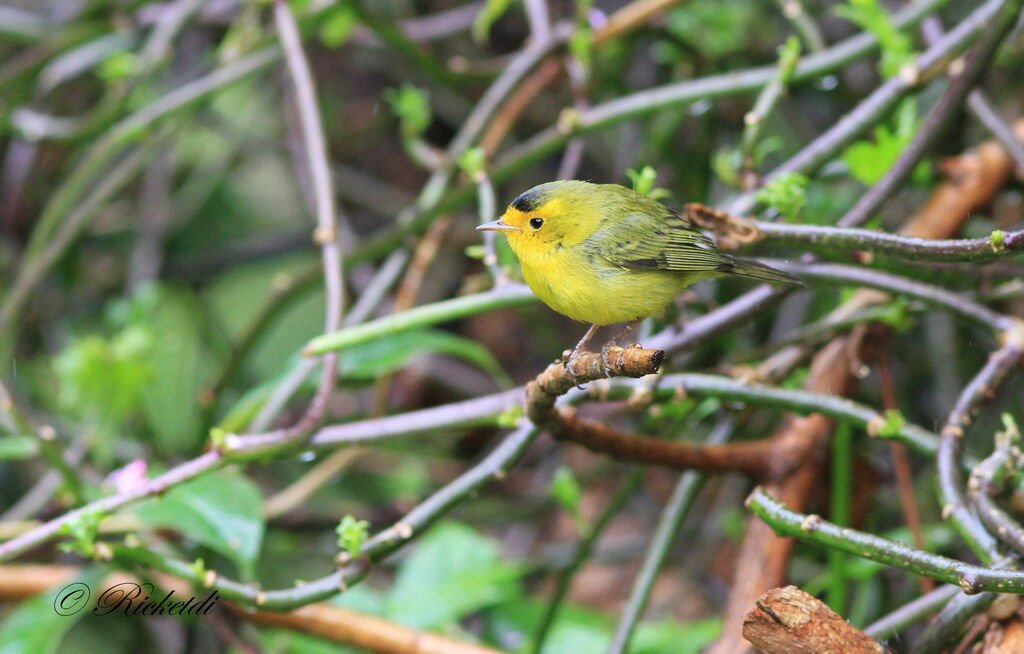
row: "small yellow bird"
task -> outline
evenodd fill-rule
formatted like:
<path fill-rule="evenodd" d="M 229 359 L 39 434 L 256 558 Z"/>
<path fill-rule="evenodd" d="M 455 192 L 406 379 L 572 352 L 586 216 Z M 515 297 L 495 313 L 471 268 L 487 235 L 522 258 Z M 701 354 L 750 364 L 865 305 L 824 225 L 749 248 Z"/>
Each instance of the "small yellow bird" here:
<path fill-rule="evenodd" d="M 525 282 L 543 302 L 559 313 L 592 325 L 566 361 L 566 367 L 585 348 L 599 326 L 627 321 L 628 325 L 601 350 L 607 366 L 609 350 L 642 319 L 659 314 L 685 287 L 700 280 L 727 275 L 736 275 L 766 282 L 805 285 L 792 275 L 758 263 L 737 259 L 720 252 L 712 240 L 692 228 L 687 220 L 656 201 L 617 184 L 595 184 L 575 180 L 550 182 L 536 186 L 516 197 L 499 220 L 477 226 L 478 230 L 502 231 L 519 260 Z"/>

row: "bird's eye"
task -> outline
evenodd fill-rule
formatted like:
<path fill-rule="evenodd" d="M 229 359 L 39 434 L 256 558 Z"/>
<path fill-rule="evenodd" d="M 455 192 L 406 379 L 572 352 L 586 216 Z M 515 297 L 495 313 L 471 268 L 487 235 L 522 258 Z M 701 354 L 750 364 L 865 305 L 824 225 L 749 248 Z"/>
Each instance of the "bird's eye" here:
<path fill-rule="evenodd" d="M 530 226 L 535 230 L 540 229 L 543 224 L 543 219 L 539 218 L 532 218 L 529 222 Z"/>

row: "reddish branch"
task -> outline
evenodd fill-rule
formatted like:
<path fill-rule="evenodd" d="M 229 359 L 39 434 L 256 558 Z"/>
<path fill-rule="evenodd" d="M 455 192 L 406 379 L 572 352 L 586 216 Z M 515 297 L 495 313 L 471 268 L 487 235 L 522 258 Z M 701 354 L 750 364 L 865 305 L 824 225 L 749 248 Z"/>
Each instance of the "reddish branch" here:
<path fill-rule="evenodd" d="M 574 379 L 560 362 L 554 363 L 527 386 L 527 416 L 556 439 L 577 443 L 592 451 L 609 455 L 620 461 L 660 465 L 678 469 L 694 469 L 710 472 L 739 472 L 761 479 L 781 476 L 798 465 L 803 456 L 802 444 L 797 440 L 782 442 L 768 440 L 711 445 L 700 443 L 675 442 L 620 432 L 604 424 L 578 417 L 572 407 L 554 408 L 555 400 L 578 383 L 616 376 L 637 377 L 656 372 L 664 356 L 663 351 L 634 347 L 614 350 L 607 369 L 598 353 L 583 353 L 575 360 L 573 366 Z"/>
<path fill-rule="evenodd" d="M 609 455 L 617 460 L 658 465 L 679 469 L 694 469 L 710 472 L 740 472 L 760 479 L 770 475 L 772 471 L 792 467 L 799 458 L 800 450 L 792 448 L 780 452 L 778 445 L 767 439 L 757 441 L 730 443 L 718 445 L 669 441 L 644 436 L 623 434 L 603 424 L 578 418 L 570 407 L 554 411 L 546 427 L 552 437 L 577 443 L 592 451 Z"/>

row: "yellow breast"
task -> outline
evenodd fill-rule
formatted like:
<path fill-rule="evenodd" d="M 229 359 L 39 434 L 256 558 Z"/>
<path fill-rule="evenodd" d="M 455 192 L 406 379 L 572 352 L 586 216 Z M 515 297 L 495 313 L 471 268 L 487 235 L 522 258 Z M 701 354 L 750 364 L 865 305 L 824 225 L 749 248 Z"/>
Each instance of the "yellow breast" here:
<path fill-rule="evenodd" d="M 516 247 L 516 242 L 510 238 L 510 243 L 519 258 L 525 282 L 543 302 L 556 311 L 578 321 L 602 325 L 607 325 L 657 315 L 684 288 L 696 280 L 690 275 L 660 271 L 641 271 L 616 268 L 596 254 L 590 255 L 577 248 L 528 248 Z"/>

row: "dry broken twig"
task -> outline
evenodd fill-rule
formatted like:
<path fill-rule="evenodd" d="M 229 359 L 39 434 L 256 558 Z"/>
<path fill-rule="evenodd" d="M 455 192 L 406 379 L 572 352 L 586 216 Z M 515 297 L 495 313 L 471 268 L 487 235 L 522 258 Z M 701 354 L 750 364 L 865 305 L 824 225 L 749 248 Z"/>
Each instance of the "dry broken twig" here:
<path fill-rule="evenodd" d="M 882 645 L 848 623 L 821 601 L 793 586 L 771 589 L 762 595 L 747 615 L 743 625 L 743 635 L 765 654 L 823 654 L 827 652 L 842 652 L 846 654 L 881 654 L 888 651 Z"/>

